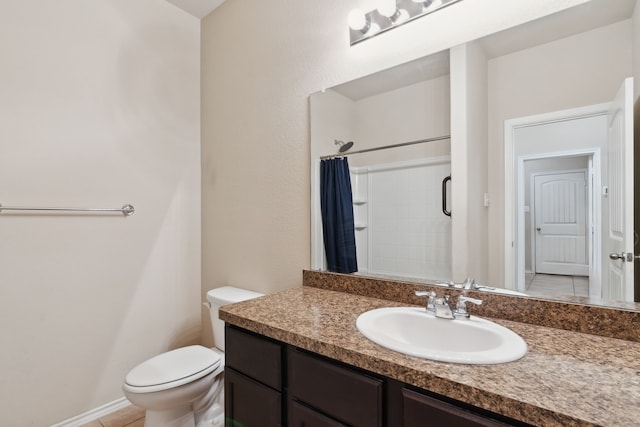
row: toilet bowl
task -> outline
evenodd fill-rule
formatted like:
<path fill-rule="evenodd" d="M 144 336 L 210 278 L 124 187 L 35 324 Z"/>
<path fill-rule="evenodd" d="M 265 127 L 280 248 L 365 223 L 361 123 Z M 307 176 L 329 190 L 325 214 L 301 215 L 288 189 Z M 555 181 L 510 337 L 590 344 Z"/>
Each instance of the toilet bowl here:
<path fill-rule="evenodd" d="M 211 349 L 198 345 L 184 347 L 158 355 L 134 367 L 126 376 L 123 387 L 124 394 L 131 403 L 146 410 L 145 419 L 145 427 L 222 427 L 224 423 L 224 322 L 218 318 L 218 311 L 221 306 L 262 296 L 262 294 L 234 287 L 227 286 L 208 291 L 206 304 L 210 310 L 215 348 Z"/>

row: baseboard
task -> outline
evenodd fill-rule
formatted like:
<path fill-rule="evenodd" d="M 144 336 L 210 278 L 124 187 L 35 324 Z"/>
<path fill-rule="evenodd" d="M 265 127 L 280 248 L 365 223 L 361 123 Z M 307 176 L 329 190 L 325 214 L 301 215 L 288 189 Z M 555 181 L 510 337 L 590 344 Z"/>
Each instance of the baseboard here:
<path fill-rule="evenodd" d="M 121 398 L 89 411 L 56 424 L 51 425 L 50 427 L 79 427 L 90 422 L 124 408 L 131 404 L 125 397 Z"/>

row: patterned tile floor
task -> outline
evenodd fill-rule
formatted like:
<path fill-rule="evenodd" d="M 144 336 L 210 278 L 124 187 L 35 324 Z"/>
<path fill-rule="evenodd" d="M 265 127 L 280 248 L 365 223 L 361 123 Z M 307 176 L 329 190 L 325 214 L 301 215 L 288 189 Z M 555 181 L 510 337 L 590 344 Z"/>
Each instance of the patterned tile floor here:
<path fill-rule="evenodd" d="M 584 276 L 569 276 L 559 275 L 537 274 L 525 274 L 526 288 L 528 292 L 537 293 L 541 293 L 547 295 L 559 295 L 582 296 L 588 297 L 589 293 L 589 278 Z"/>

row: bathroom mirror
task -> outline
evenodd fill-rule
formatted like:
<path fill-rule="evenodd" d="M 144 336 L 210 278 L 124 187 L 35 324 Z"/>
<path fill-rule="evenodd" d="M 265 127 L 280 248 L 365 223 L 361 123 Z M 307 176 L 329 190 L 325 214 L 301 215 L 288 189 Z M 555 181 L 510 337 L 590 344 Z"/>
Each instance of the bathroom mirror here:
<path fill-rule="evenodd" d="M 312 227 L 312 268 L 323 269 L 322 234 L 317 199 L 318 167 L 321 157 L 338 154 L 339 142 L 355 142 L 347 153 L 351 170 L 358 258 L 366 260 L 358 274 L 395 277 L 411 281 L 449 280 L 456 269 L 456 235 L 466 238 L 464 248 L 469 255 L 465 270 L 481 284 L 522 292 L 532 296 L 635 308 L 633 293 L 605 293 L 608 251 L 605 240 L 609 231 L 606 210 L 612 197 L 606 176 L 610 159 L 606 139 L 607 111 L 624 79 L 632 75 L 633 11 L 635 0 L 594 1 L 425 57 L 311 95 Z M 543 222 L 546 212 L 571 212 L 571 238 L 555 239 L 544 252 L 545 229 L 555 225 Z M 475 108 L 472 127 L 480 132 L 467 134 L 462 145 L 456 117 L 449 112 L 473 107 L 479 96 L 486 110 Z M 461 67 L 474 72 L 472 95 L 461 101 L 455 76 Z M 462 157 L 467 159 L 466 198 L 456 193 L 456 163 Z M 544 201 L 556 198 L 578 200 L 580 211 L 573 205 L 539 211 Z M 453 219 L 442 213 L 462 205 L 466 232 L 456 234 L 456 211 L 452 212 Z M 586 124 L 586 128 L 567 134 L 564 124 Z M 572 247 L 572 254 L 561 254 L 562 262 L 547 259 L 555 251 L 563 252 Z M 527 138 L 541 138 L 553 147 L 539 148 L 542 144 L 528 142 Z M 537 135 L 546 126 L 555 136 Z M 581 144 L 563 143 L 580 139 Z M 395 148 L 370 150 L 388 145 Z M 412 258 L 420 259 L 417 267 Z"/>

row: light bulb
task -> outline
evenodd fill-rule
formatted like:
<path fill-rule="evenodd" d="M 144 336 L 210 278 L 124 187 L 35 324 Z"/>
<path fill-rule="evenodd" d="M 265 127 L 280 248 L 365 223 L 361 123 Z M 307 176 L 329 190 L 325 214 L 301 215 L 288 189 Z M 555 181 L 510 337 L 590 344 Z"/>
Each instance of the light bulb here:
<path fill-rule="evenodd" d="M 423 9 L 432 8 L 436 8 L 442 5 L 442 0 L 412 0 L 416 3 L 421 3 L 423 7 Z"/>
<path fill-rule="evenodd" d="M 406 10 L 397 8 L 394 0 L 385 0 L 380 2 L 377 10 L 379 14 L 386 17 L 394 23 L 394 24 L 402 22 L 408 19 L 409 15 Z"/>
<path fill-rule="evenodd" d="M 348 20 L 350 29 L 362 31 L 366 29 L 368 23 L 366 17 L 364 13 L 361 9 L 354 9 L 349 13 Z"/>
<path fill-rule="evenodd" d="M 385 17 L 390 18 L 395 14 L 396 14 L 397 8 L 395 2 L 395 0 L 381 0 L 377 9 L 380 14 Z"/>

